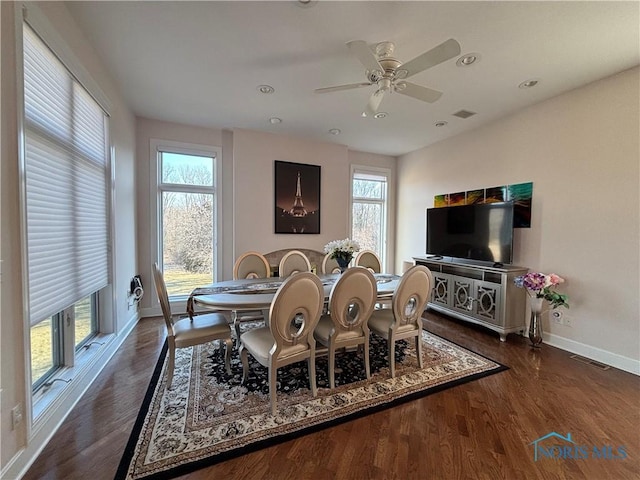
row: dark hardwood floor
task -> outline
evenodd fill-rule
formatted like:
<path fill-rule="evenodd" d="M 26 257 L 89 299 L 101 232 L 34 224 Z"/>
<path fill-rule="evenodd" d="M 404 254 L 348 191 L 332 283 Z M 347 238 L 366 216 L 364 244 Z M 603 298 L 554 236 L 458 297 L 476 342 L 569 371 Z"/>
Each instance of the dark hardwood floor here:
<path fill-rule="evenodd" d="M 613 368 L 606 370 L 571 359 L 567 352 L 545 345 L 539 350 L 530 349 L 525 338 L 510 334 L 505 344 L 491 331 L 428 312 L 424 323 L 426 329 L 509 366 L 510 370 L 459 386 L 380 412 L 227 461 L 182 477 L 190 479 L 497 479 L 640 479 L 640 378 Z M 164 327 L 161 319 L 143 319 L 66 420 L 26 475 L 24 479 L 112 479 L 139 409 L 164 339 Z M 533 441 L 551 432 L 570 433 L 575 444 L 589 448 L 611 446 L 614 454 L 621 445 L 627 454 L 624 459 L 534 459 Z"/>

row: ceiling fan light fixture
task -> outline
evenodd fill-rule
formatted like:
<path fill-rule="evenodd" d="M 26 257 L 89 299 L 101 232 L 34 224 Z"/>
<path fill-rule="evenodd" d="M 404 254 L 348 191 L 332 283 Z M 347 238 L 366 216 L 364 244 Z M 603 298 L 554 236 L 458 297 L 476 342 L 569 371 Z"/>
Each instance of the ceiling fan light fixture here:
<path fill-rule="evenodd" d="M 373 47 L 363 40 L 354 40 L 346 43 L 350 51 L 365 68 L 365 73 L 368 83 L 358 83 L 315 89 L 315 93 L 325 93 L 358 88 L 368 86 L 375 86 L 376 90 L 370 96 L 366 107 L 362 113 L 362 117 L 372 116 L 378 119 L 385 118 L 387 114 L 376 114 L 384 95 L 396 92 L 409 97 L 428 103 L 432 103 L 438 100 L 443 93 L 437 90 L 403 80 L 459 56 L 461 52 L 460 45 L 455 39 L 451 38 L 433 48 L 404 63 L 392 57 L 395 47 L 392 42 L 382 42 L 375 45 L 375 53 Z M 479 54 L 473 54 L 473 61 L 477 60 Z"/>
<path fill-rule="evenodd" d="M 269 119 L 269 123 L 274 124 L 274 125 L 282 123 L 282 119 L 281 119 L 277 117 L 272 117 L 270 118 Z"/>
<path fill-rule="evenodd" d="M 275 89 L 272 86 L 268 85 L 264 84 L 266 85 L 259 85 L 257 88 L 257 90 L 261 93 L 265 94 L 269 94 L 274 93 Z"/>
<path fill-rule="evenodd" d="M 328 130 L 328 134 L 329 133 L 332 135 L 337 135 L 341 134 L 341 130 L 336 128 L 331 128 L 333 129 Z"/>
<path fill-rule="evenodd" d="M 372 116 L 376 119 L 383 119 L 387 117 L 389 115 L 385 112 L 378 112 Z"/>
<path fill-rule="evenodd" d="M 479 53 L 469 53 L 462 56 L 456 61 L 456 65 L 460 67 L 465 67 L 470 66 L 476 63 L 481 60 L 480 59 L 481 57 Z"/>
<path fill-rule="evenodd" d="M 523 81 L 523 82 L 519 84 L 519 88 L 524 89 L 531 88 L 535 86 L 539 83 L 539 80 L 537 79 L 528 79 L 530 80 Z"/>
<path fill-rule="evenodd" d="M 395 84 L 395 88 L 394 90 L 398 92 L 401 92 L 406 89 L 407 85 L 405 82 L 398 82 Z"/>

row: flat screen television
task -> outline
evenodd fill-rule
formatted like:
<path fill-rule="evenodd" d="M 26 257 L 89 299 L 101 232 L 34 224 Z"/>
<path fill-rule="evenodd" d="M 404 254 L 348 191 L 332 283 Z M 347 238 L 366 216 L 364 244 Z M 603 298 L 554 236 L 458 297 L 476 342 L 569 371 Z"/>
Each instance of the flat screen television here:
<path fill-rule="evenodd" d="M 427 209 L 426 220 L 426 251 L 427 255 L 443 256 L 488 262 L 496 264 L 510 264 L 512 260 L 513 228 L 513 221 L 514 209 L 512 202 L 480 204 L 434 208 Z"/>

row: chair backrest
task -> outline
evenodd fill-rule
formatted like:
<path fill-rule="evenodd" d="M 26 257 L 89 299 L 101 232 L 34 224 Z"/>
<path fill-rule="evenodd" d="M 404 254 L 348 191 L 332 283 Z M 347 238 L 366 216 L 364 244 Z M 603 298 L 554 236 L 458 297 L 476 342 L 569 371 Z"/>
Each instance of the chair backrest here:
<path fill-rule="evenodd" d="M 355 264 L 357 266 L 362 266 L 369 269 L 373 273 L 381 273 L 382 269 L 381 263 L 379 258 L 376 253 L 371 250 L 363 250 L 356 255 Z"/>
<path fill-rule="evenodd" d="M 315 341 L 313 333 L 321 315 L 324 303 L 324 291 L 322 283 L 317 276 L 309 272 L 302 272 L 285 279 L 274 296 L 269 313 L 269 327 L 276 344 L 270 353 L 276 357 L 297 354 L 315 347 Z"/>
<path fill-rule="evenodd" d="M 168 332 L 169 337 L 173 335 L 173 326 L 171 309 L 165 282 L 162 273 L 159 268 L 157 262 L 152 265 L 153 276 L 157 294 L 161 307 Z"/>
<path fill-rule="evenodd" d="M 404 273 L 394 293 L 392 301 L 393 312 L 396 326 L 400 326 L 410 324 L 414 324 L 418 328 L 422 327 L 421 316 L 430 297 L 432 285 L 432 275 L 429 269 L 422 265 L 415 265 Z"/>
<path fill-rule="evenodd" d="M 288 277 L 295 273 L 304 272 L 311 272 L 311 265 L 305 254 L 297 250 L 292 250 L 285 254 L 282 258 L 279 265 L 279 277 Z"/>
<path fill-rule="evenodd" d="M 235 262 L 233 272 L 233 280 L 252 278 L 268 278 L 271 274 L 270 266 L 267 260 L 261 253 L 250 251 L 241 255 Z"/>
<path fill-rule="evenodd" d="M 335 327 L 334 338 L 352 335 L 356 333 L 360 336 L 369 332 L 367 322 L 373 311 L 377 296 L 377 290 L 376 281 L 372 273 L 364 267 L 354 267 L 345 271 L 333 286 L 330 294 L 329 309 Z"/>
<path fill-rule="evenodd" d="M 341 271 L 336 259 L 331 257 L 331 253 L 329 253 L 324 256 L 321 268 L 321 272 L 324 274 L 329 274 L 340 273 Z"/>

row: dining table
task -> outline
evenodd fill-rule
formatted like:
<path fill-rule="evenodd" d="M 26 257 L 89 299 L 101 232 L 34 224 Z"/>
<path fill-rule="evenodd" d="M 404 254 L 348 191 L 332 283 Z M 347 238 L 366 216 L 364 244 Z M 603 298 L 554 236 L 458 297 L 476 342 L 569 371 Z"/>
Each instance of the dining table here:
<path fill-rule="evenodd" d="M 286 278 L 282 277 L 243 279 L 221 281 L 206 286 L 194 288 L 187 301 L 187 313 L 191 319 L 197 306 L 209 310 L 242 312 L 269 309 L 277 290 Z M 375 273 L 374 277 L 376 281 L 378 302 L 387 302 L 391 299 L 401 277 L 391 274 Z M 322 274 L 318 276 L 322 283 L 325 297 L 325 304 L 329 301 L 331 289 L 340 277 L 340 274 Z"/>

